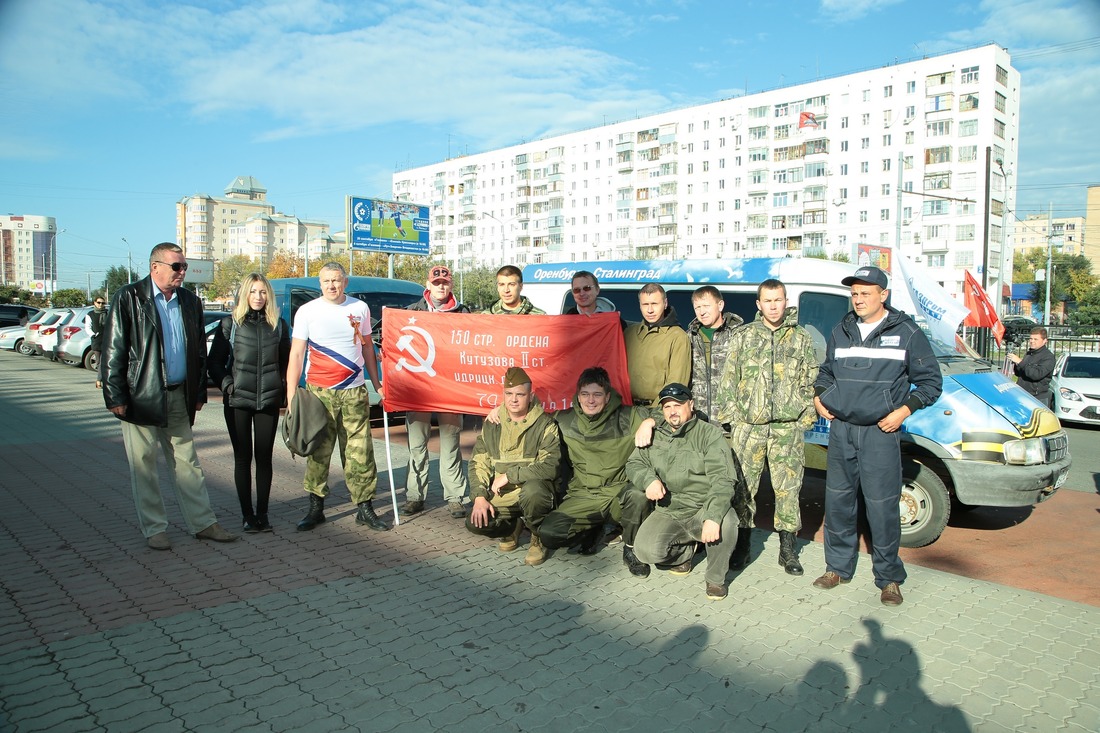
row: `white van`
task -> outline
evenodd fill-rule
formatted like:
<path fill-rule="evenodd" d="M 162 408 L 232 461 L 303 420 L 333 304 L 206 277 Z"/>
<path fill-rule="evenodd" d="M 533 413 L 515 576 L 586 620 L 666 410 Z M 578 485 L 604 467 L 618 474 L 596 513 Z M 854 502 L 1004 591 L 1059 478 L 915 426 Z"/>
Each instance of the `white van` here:
<path fill-rule="evenodd" d="M 910 417 L 902 428 L 904 485 L 901 501 L 902 546 L 919 547 L 932 543 L 942 534 L 950 515 L 953 498 L 961 506 L 1029 506 L 1050 497 L 1066 480 L 1071 463 L 1066 435 L 1055 415 L 988 363 L 928 335 L 943 370 L 943 393 L 937 402 Z M 726 309 L 748 322 L 756 318 L 756 288 L 761 281 L 774 277 L 785 284 L 790 304 L 798 307 L 799 321 L 810 333 L 822 359 L 830 331 L 850 309 L 849 288 L 839 283 L 857 269 L 852 265 L 807 258 L 574 262 L 528 265 L 523 270 L 523 294 L 549 314 L 561 313 L 574 304 L 570 287 L 573 272 L 586 269 L 598 278 L 602 296 L 615 305 L 627 322 L 641 321 L 637 291 L 647 282 L 662 284 L 683 328 L 694 319 L 690 294 L 701 285 L 713 285 L 723 293 Z M 829 423 L 821 418 L 807 434 L 807 467 L 824 468 L 821 452 L 827 444 Z"/>

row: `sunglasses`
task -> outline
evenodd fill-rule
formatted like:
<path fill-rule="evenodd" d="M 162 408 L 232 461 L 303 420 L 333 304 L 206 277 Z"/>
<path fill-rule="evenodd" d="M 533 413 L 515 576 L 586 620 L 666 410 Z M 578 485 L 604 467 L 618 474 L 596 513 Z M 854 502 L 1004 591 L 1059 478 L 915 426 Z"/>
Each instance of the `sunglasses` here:
<path fill-rule="evenodd" d="M 593 290 L 593 286 L 589 285 L 584 285 L 586 286 L 581 286 L 572 288 L 572 294 L 578 294 L 582 292 L 586 293 Z"/>
<path fill-rule="evenodd" d="M 154 261 L 155 263 L 167 266 L 171 268 L 174 272 L 187 271 L 189 266 L 187 262 L 179 262 L 169 263 L 161 261 Z"/>
<path fill-rule="evenodd" d="M 105 305 L 105 301 L 99 300 L 98 300 L 94 302 L 94 305 Z"/>
<path fill-rule="evenodd" d="M 431 271 L 430 276 L 432 278 L 448 278 L 451 276 L 450 271 L 445 268 L 435 268 Z"/>
<path fill-rule="evenodd" d="M 667 387 L 659 392 L 659 400 L 672 399 L 682 402 L 691 399 L 691 393 L 688 391 L 680 387 Z"/>

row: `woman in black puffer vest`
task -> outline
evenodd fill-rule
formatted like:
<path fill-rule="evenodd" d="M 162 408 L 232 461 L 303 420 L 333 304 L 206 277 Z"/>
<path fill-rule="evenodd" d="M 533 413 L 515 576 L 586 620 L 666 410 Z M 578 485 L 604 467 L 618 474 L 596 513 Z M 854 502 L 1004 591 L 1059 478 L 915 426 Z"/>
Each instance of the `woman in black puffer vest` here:
<path fill-rule="evenodd" d="M 259 273 L 251 273 L 242 282 L 232 315 L 223 319 L 216 330 L 208 359 L 209 378 L 222 390 L 225 418 L 234 451 L 234 479 L 243 517 L 243 530 L 247 533 L 272 531 L 267 515 L 272 478 L 272 456 L 280 409 L 286 405 L 286 377 L 291 341 L 288 325 L 279 317 L 269 281 Z M 251 470 L 254 459 L 256 466 L 256 504 L 253 510 L 251 488 Z"/>

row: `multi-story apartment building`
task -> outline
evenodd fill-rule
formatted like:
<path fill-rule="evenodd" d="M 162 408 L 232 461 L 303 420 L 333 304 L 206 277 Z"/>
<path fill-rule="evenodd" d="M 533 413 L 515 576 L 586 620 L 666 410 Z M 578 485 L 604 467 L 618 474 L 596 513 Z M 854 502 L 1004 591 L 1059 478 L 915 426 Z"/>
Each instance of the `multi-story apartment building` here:
<path fill-rule="evenodd" d="M 922 260 L 948 289 L 958 293 L 965 269 L 979 274 L 991 290 L 1000 287 L 1005 211 L 1014 209 L 1015 190 L 1005 173 L 1017 161 L 1020 79 L 1004 49 L 990 45 L 672 111 L 401 171 L 393 175 L 394 198 L 431 206 L 433 255 L 463 265 L 625 258 L 687 258 L 845 254 L 855 260 L 859 245 L 897 245 L 908 256 Z"/>
<path fill-rule="evenodd" d="M 331 238 L 328 223 L 303 219 L 278 212 L 273 204 L 267 202 L 267 190 L 252 176 L 236 177 L 226 188 L 223 197 L 214 197 L 201 193 L 182 198 L 176 205 L 177 242 L 189 257 L 220 260 L 233 255 L 245 255 L 264 264 L 279 250 L 288 249 L 300 255 L 316 250 L 323 251 L 324 245 L 319 243 Z"/>
<path fill-rule="evenodd" d="M 57 277 L 57 229 L 54 217 L 30 215 L 2 215 L 0 219 L 0 284 L 17 286 L 26 289 L 49 293 L 56 289 Z"/>
<path fill-rule="evenodd" d="M 1048 214 L 1034 214 L 1012 223 L 1011 240 L 1013 251 L 1018 252 L 1038 248 L 1046 249 L 1048 245 L 1067 255 L 1086 255 L 1086 221 L 1085 217 L 1054 217 L 1052 221 Z"/>

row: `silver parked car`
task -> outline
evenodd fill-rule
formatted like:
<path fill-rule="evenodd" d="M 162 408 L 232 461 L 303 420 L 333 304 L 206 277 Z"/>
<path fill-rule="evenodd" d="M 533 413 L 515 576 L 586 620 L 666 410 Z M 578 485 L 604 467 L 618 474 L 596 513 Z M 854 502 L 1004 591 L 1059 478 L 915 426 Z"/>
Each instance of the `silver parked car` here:
<path fill-rule="evenodd" d="M 58 330 L 72 313 L 72 308 L 49 308 L 44 311 L 41 318 L 28 324 L 25 340 L 33 350 L 34 354 L 41 356 L 45 355 L 52 359 L 56 359 L 55 351 L 58 340 Z"/>
<path fill-rule="evenodd" d="M 61 328 L 57 351 L 58 359 L 66 364 L 74 366 L 82 366 L 93 371 L 98 370 L 98 355 L 91 350 L 91 338 L 84 326 L 86 317 L 94 309 L 91 305 L 73 309 L 73 314 Z"/>

